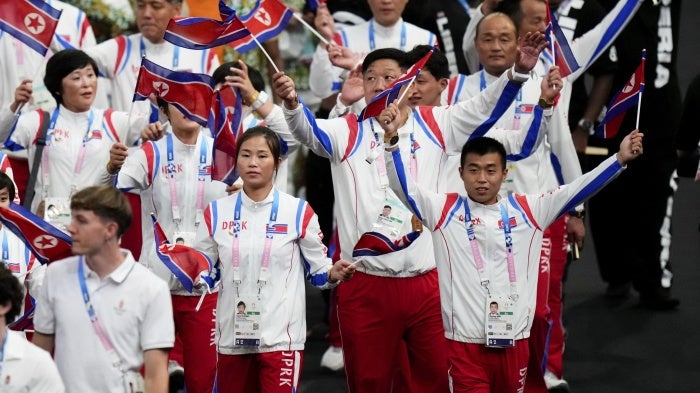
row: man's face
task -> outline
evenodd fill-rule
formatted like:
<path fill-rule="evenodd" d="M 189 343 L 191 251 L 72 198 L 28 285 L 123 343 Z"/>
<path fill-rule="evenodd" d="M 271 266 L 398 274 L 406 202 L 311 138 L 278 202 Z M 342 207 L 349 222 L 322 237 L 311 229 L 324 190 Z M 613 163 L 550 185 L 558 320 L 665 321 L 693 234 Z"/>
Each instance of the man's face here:
<path fill-rule="evenodd" d="M 10 194 L 7 188 L 4 188 L 0 189 L 0 206 L 8 209 L 11 201 L 10 196 Z"/>
<path fill-rule="evenodd" d="M 543 1 L 535 0 L 520 0 L 520 6 L 522 14 L 522 19 L 520 24 L 519 35 L 522 36 L 529 32 L 538 32 L 545 33 L 546 25 L 546 5 Z"/>
<path fill-rule="evenodd" d="M 71 211 L 72 220 L 67 229 L 72 239 L 72 252 L 77 255 L 93 255 L 100 251 L 105 244 L 106 240 L 115 234 L 117 230 L 117 224 L 112 221 L 107 221 L 96 215 L 93 211 L 77 209 Z"/>
<path fill-rule="evenodd" d="M 409 104 L 411 107 L 422 106 L 439 106 L 440 104 L 442 91 L 448 86 L 448 79 L 444 78 L 437 79 L 425 68 L 423 68 L 411 86 L 411 90 L 408 94 L 409 100 Z"/>
<path fill-rule="evenodd" d="M 179 16 L 181 10 L 182 4 L 177 2 L 174 4 L 166 0 L 136 0 L 136 23 L 140 33 L 152 43 L 158 43 L 163 42 L 164 33 L 171 18 Z"/>
<path fill-rule="evenodd" d="M 500 157 L 498 153 L 490 153 L 483 155 L 472 153 L 466 155 L 463 166 L 460 169 L 460 174 L 469 197 L 474 201 L 487 205 L 493 204 L 497 202 L 497 196 L 502 183 L 505 179 L 508 171 L 502 166 Z"/>
<path fill-rule="evenodd" d="M 490 313 L 492 314 L 496 314 L 498 311 L 498 305 L 496 304 L 490 304 Z"/>
<path fill-rule="evenodd" d="M 375 20 L 382 26 L 391 26 L 395 24 L 401 16 L 408 1 L 409 0 L 367 0 L 369 6 Z"/>
<path fill-rule="evenodd" d="M 485 71 L 494 76 L 499 76 L 511 66 L 515 62 L 517 55 L 517 47 L 516 28 L 510 18 L 504 15 L 494 15 L 485 17 L 479 26 L 475 40 L 475 45 L 479 58 L 480 63 L 483 65 Z"/>
<path fill-rule="evenodd" d="M 380 59 L 371 63 L 367 68 L 363 74 L 363 84 L 366 102 L 368 102 L 376 95 L 384 90 L 397 78 L 402 75 L 402 70 L 398 62 L 392 59 Z"/>

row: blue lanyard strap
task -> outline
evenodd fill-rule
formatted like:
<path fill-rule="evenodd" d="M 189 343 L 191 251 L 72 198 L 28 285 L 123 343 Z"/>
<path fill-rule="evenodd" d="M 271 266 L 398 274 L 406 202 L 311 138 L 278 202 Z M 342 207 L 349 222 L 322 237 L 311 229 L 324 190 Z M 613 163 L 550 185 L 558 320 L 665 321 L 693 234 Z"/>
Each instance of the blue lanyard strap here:
<path fill-rule="evenodd" d="M 374 34 L 374 20 L 370 21 L 369 31 L 370 51 L 376 50 L 376 46 Z M 400 40 L 400 45 L 399 50 L 405 50 L 406 40 L 406 27 L 405 22 L 402 22 Z"/>
<path fill-rule="evenodd" d="M 3 232 L 2 247 L 2 261 L 5 262 L 9 261 L 9 249 L 7 232 L 5 231 L 1 231 Z"/>

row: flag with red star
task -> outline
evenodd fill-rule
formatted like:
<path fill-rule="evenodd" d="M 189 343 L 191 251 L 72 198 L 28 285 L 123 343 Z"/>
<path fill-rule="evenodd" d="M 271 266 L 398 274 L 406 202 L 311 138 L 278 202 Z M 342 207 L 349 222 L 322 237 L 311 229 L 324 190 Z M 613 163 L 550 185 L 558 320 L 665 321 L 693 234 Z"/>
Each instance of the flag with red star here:
<path fill-rule="evenodd" d="M 261 43 L 278 36 L 282 32 L 293 15 L 292 10 L 278 0 L 257 0 L 256 4 L 248 14 L 240 17 L 240 20 L 250 33 L 250 34 L 228 44 L 235 48 L 237 52 L 244 53 L 256 47 L 255 39 Z"/>
<path fill-rule="evenodd" d="M 69 236 L 23 207 L 14 203 L 10 203 L 10 208 L 0 207 L 0 222 L 25 243 L 25 244 L 34 255 L 40 263 L 44 264 L 72 256 L 72 242 Z"/>
<path fill-rule="evenodd" d="M 170 20 L 165 32 L 164 39 L 178 46 L 185 48 L 198 50 L 217 47 L 251 35 L 249 31 L 237 17 L 234 10 L 229 7 L 221 0 L 219 0 L 219 7 L 221 20 L 199 17 L 190 17 L 174 18 Z"/>
<path fill-rule="evenodd" d="M 187 72 L 171 71 L 143 57 L 137 80 L 133 101 L 142 100 L 147 100 L 151 94 L 175 106 L 188 118 L 206 128 L 211 107 L 211 103 L 214 92 L 214 82 L 210 75 Z"/>
<path fill-rule="evenodd" d="M 0 2 L 0 30 L 6 32 L 44 56 L 48 50 L 56 29 L 62 11 L 54 8 L 47 2 L 43 0 L 5 0 Z"/>

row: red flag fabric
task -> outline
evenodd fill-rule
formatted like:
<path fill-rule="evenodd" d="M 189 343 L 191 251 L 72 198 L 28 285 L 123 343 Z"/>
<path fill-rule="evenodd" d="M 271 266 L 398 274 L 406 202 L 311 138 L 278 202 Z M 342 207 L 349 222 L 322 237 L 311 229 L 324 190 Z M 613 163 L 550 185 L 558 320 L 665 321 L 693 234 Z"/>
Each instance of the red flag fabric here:
<path fill-rule="evenodd" d="M 210 283 L 207 279 L 212 271 L 213 265 L 210 259 L 202 253 L 190 247 L 180 244 L 170 244 L 164 231 L 158 222 L 156 216 L 152 214 L 152 220 L 154 228 L 154 233 L 156 253 L 159 258 L 178 279 L 187 291 L 191 292 L 201 274 L 203 280 L 211 287 Z"/>
<path fill-rule="evenodd" d="M 222 19 L 221 21 L 213 19 L 200 17 L 190 17 L 174 18 L 170 20 L 165 32 L 164 39 L 178 46 L 196 50 L 212 48 L 245 38 L 250 35 L 250 31 L 246 28 L 236 15 L 234 10 L 230 8 L 221 0 L 219 2 L 219 8 Z"/>
<path fill-rule="evenodd" d="M 70 237 L 66 234 L 34 214 L 27 209 L 17 204 L 11 203 L 9 209 L 0 206 L 0 221 L 12 232 L 24 242 L 40 263 L 44 264 L 72 256 L 72 242 Z"/>
<path fill-rule="evenodd" d="M 607 139 L 614 137 L 618 132 L 627 111 L 638 103 L 639 97 L 644 90 L 645 83 L 644 70 L 646 55 L 646 50 L 643 50 L 641 62 L 634 73 L 623 88 L 616 94 L 608 105 L 608 109 L 602 122 L 596 128 L 595 136 Z"/>
<path fill-rule="evenodd" d="M 39 53 L 44 56 L 48 50 L 59 20 L 62 11 L 54 8 L 47 2 L 40 0 L 4 0 L 0 2 L 0 30 L 5 31 Z"/>
<path fill-rule="evenodd" d="M 560 68 L 560 73 L 561 77 L 565 77 L 569 75 L 580 68 L 566 38 L 557 22 L 556 18 L 550 8 L 548 0 L 546 3 L 546 31 L 545 35 L 548 40 L 551 40 L 553 35 L 554 45 L 554 54 L 551 53 L 551 44 L 547 49 L 549 54 L 554 56 L 554 64 Z"/>
<path fill-rule="evenodd" d="M 280 34 L 293 14 L 291 10 L 278 0 L 257 0 L 255 7 L 247 14 L 239 18 L 250 32 L 251 35 L 233 42 L 230 45 L 236 49 L 239 53 L 244 53 L 254 48 L 256 44 L 253 38 L 254 37 L 261 43 Z"/>
<path fill-rule="evenodd" d="M 233 88 L 228 86 L 216 92 L 212 104 L 210 123 L 210 128 L 214 136 L 214 147 L 212 165 L 212 179 L 221 181 L 229 185 L 233 184 L 237 177 L 235 169 L 235 157 L 238 139 L 243 132 L 242 115 L 242 102 L 240 93 Z"/>
<path fill-rule="evenodd" d="M 137 80 L 133 101 L 146 100 L 150 94 L 154 94 L 169 103 L 175 106 L 188 118 L 206 127 L 210 112 L 212 98 L 214 93 L 213 80 L 209 75 L 186 72 L 173 71 L 160 66 L 143 57 Z"/>

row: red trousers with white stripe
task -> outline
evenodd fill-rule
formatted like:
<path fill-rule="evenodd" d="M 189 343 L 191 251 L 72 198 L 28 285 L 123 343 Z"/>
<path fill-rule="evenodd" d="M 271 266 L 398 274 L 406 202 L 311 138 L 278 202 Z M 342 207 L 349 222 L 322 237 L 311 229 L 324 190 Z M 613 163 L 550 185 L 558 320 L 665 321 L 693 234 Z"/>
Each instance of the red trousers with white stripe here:
<path fill-rule="evenodd" d="M 441 315 L 437 270 L 422 275 L 408 278 L 380 277 L 357 272 L 351 281 L 343 283 L 337 287 L 337 297 L 338 317 L 344 355 L 346 374 L 350 393 L 384 393 L 389 392 L 448 393 L 446 343 Z"/>
<path fill-rule="evenodd" d="M 303 351 L 276 351 L 264 353 L 237 355 L 230 355 L 218 354 L 217 371 L 217 393 L 296 393 L 301 373 L 303 358 Z"/>
<path fill-rule="evenodd" d="M 525 381 L 528 370 L 529 347 L 527 339 L 515 340 L 515 346 L 510 348 L 489 348 L 482 344 L 472 344 L 448 340 L 449 373 L 451 390 L 454 393 L 504 393 L 529 392 L 525 387 Z"/>

